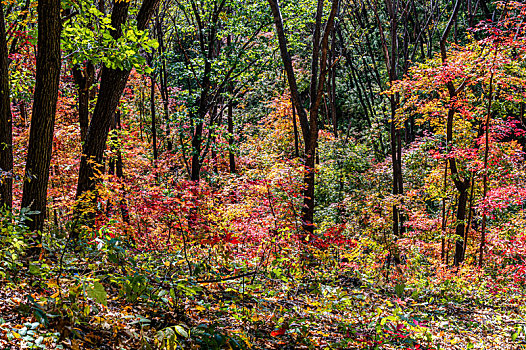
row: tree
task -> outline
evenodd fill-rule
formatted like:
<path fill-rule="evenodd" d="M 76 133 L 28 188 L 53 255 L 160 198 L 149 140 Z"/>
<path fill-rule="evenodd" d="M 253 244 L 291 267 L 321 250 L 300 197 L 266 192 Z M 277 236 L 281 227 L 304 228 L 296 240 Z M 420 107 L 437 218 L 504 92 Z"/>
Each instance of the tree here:
<path fill-rule="evenodd" d="M 332 1 L 331 9 L 322 32 L 323 0 L 318 0 L 317 5 L 316 18 L 313 33 L 311 63 L 309 117 L 305 109 L 298 88 L 290 54 L 288 49 L 280 7 L 278 0 L 268 0 L 273 16 L 277 34 L 281 56 L 287 77 L 294 107 L 298 113 L 305 147 L 305 159 L 304 194 L 303 192 L 304 203 L 301 217 L 304 237 L 311 236 L 314 230 L 315 188 L 315 160 L 319 130 L 318 119 L 319 109 L 324 93 L 324 86 L 327 75 L 327 61 L 329 42 L 329 36 L 332 32 L 339 5 L 339 0 Z"/>
<path fill-rule="evenodd" d="M 60 43 L 62 26 L 60 17 L 61 7 L 61 0 L 40 0 L 37 8 L 38 16 L 38 34 L 36 68 L 36 81 L 30 131 L 28 151 L 24 178 L 22 199 L 21 204 L 22 208 L 30 208 L 34 213 L 30 215 L 30 220 L 27 224 L 31 230 L 42 230 L 46 214 L 47 190 L 52 149 L 53 135 L 60 77 L 61 61 L 61 52 Z"/>
<path fill-rule="evenodd" d="M 260 0 L 241 2 L 226 0 L 219 1 L 209 0 L 198 2 L 192 0 L 188 2 L 176 1 L 177 9 L 172 19 L 173 23 L 165 33 L 174 37 L 174 49 L 170 58 L 172 68 L 185 67 L 169 76 L 169 84 L 184 88 L 183 98 L 186 103 L 186 108 L 178 123 L 180 144 L 184 165 L 192 181 L 200 181 L 203 165 L 211 149 L 214 154 L 214 137 L 222 123 L 223 110 L 227 109 L 227 122 L 230 171 L 235 172 L 235 160 L 232 150 L 234 141 L 233 102 L 240 93 L 241 88 L 252 80 L 248 73 L 259 63 L 261 67 L 268 51 L 267 39 L 261 34 L 268 25 L 267 14 L 261 10 Z"/>
<path fill-rule="evenodd" d="M 110 128 L 118 104 L 127 82 L 131 69 L 121 64 L 111 68 L 105 64 L 102 69 L 100 86 L 97 100 L 87 133 L 80 165 L 76 196 L 80 199 L 86 192 L 95 190 L 96 180 L 97 175 L 103 172 L 103 157 Z M 128 22 L 130 2 L 126 1 L 116 1 L 111 14 L 111 25 L 114 29 L 110 33 L 115 41 L 123 36 L 123 26 Z M 136 18 L 136 30 L 145 31 L 149 22 L 160 0 L 144 0 Z M 78 213 L 87 210 L 86 206 L 81 205 L 76 208 Z"/>
<path fill-rule="evenodd" d="M 407 115 L 420 116 L 420 123 L 429 123 L 436 133 L 441 135 L 445 142 L 442 156 L 446 163 L 445 174 L 449 171 L 449 178 L 456 191 L 454 229 L 455 251 L 453 264 L 458 267 L 464 260 L 466 245 L 466 232 L 469 220 L 467 206 L 470 195 L 469 190 L 473 185 L 477 171 L 483 174 L 483 184 L 482 197 L 486 197 L 489 187 L 489 163 L 492 121 L 498 111 L 502 118 L 507 118 L 516 107 L 517 102 L 523 103 L 524 95 L 524 73 L 520 63 L 524 53 L 522 29 L 515 29 L 504 35 L 496 29 L 491 29 L 488 33 L 497 32 L 499 35 L 484 35 L 483 39 L 472 41 L 463 46 L 456 45 L 446 46 L 449 32 L 452 28 L 460 6 L 460 1 L 457 1 L 442 36 L 439 55 L 425 63 L 412 67 L 408 77 L 394 84 L 391 93 L 398 92 L 404 95 L 403 106 L 397 111 L 397 119 L 399 123 L 407 119 Z M 513 123 L 501 121 L 500 130 L 514 130 Z M 483 232 L 486 227 L 487 213 L 483 212 Z M 494 111 L 493 102 L 497 99 L 498 110 Z M 485 238 L 482 234 L 481 244 L 483 248 Z M 446 216 L 444 205 L 441 214 Z M 485 146 L 481 153 L 479 144 Z M 443 228 L 445 229 L 445 218 L 443 218 Z M 444 188 L 448 184 L 444 178 Z M 480 203 L 479 208 L 485 210 Z"/>
<path fill-rule="evenodd" d="M 8 68 L 9 64 L 8 59 L 8 52 L 5 25 L 3 3 L 0 3 L 0 206 L 4 205 L 9 209 L 12 205 L 12 172 L 13 168 L 12 127 L 12 120 Z"/>

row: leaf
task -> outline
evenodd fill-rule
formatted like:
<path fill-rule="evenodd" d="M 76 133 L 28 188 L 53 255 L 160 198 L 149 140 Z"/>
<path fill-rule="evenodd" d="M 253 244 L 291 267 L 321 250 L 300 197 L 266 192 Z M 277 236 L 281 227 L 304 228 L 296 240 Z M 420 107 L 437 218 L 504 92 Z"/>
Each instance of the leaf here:
<path fill-rule="evenodd" d="M 36 275 L 40 275 L 41 271 L 39 266 L 35 264 L 30 264 L 29 266 L 29 270 L 31 274 Z"/>
<path fill-rule="evenodd" d="M 94 282 L 93 286 L 90 286 L 86 291 L 88 296 L 93 299 L 98 303 L 103 304 L 101 305 L 107 306 L 107 294 L 102 284 L 98 282 Z"/>
<path fill-rule="evenodd" d="M 284 335 L 286 330 L 285 328 L 280 328 L 282 329 L 276 330 L 271 332 L 271 336 L 275 337 L 279 336 Z"/>
<path fill-rule="evenodd" d="M 174 328 L 177 333 L 178 334 L 185 338 L 188 338 L 189 336 L 188 332 L 180 325 L 178 325 L 174 326 Z"/>
<path fill-rule="evenodd" d="M 395 287 L 395 291 L 396 295 L 400 298 L 403 296 L 405 289 L 405 284 L 401 283 L 402 284 L 397 284 Z"/>

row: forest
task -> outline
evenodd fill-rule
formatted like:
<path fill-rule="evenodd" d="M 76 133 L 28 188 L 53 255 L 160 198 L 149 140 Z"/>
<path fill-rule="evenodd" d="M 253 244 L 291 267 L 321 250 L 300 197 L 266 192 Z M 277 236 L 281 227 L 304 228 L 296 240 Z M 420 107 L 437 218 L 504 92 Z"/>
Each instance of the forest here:
<path fill-rule="evenodd" d="M 523 1 L 461 0 L 1 0 L 0 5 L 0 349 L 142 350 L 215 349 L 526 349 L 526 5 Z"/>

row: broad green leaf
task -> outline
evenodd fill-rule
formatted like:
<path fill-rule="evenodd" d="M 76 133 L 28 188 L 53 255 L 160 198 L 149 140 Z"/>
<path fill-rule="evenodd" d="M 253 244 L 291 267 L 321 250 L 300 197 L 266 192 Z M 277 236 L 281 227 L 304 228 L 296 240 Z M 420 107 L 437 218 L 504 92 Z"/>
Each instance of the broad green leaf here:
<path fill-rule="evenodd" d="M 88 296 L 93 299 L 97 302 L 105 306 L 107 306 L 107 294 L 102 284 L 98 282 L 94 282 L 93 286 L 88 287 L 86 291 Z"/>

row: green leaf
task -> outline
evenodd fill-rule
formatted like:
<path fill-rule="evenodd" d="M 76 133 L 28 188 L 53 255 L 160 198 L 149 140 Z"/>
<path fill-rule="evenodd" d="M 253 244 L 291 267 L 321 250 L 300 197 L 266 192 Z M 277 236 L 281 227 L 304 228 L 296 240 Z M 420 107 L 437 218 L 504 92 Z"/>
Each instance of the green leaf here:
<path fill-rule="evenodd" d="M 188 338 L 189 336 L 187 331 L 180 325 L 178 325 L 174 326 L 174 328 L 177 333 L 178 334 L 185 338 Z"/>
<path fill-rule="evenodd" d="M 396 295 L 400 298 L 403 296 L 405 289 L 405 284 L 401 283 L 402 284 L 397 284 L 395 287 L 395 291 Z"/>
<path fill-rule="evenodd" d="M 88 296 L 93 299 L 97 302 L 105 306 L 107 306 L 107 294 L 102 284 L 98 282 L 94 282 L 92 286 L 88 287 L 86 291 Z"/>
<path fill-rule="evenodd" d="M 29 266 L 29 270 L 31 274 L 36 275 L 40 275 L 41 271 L 40 267 L 38 265 L 34 264 L 30 264 Z"/>

